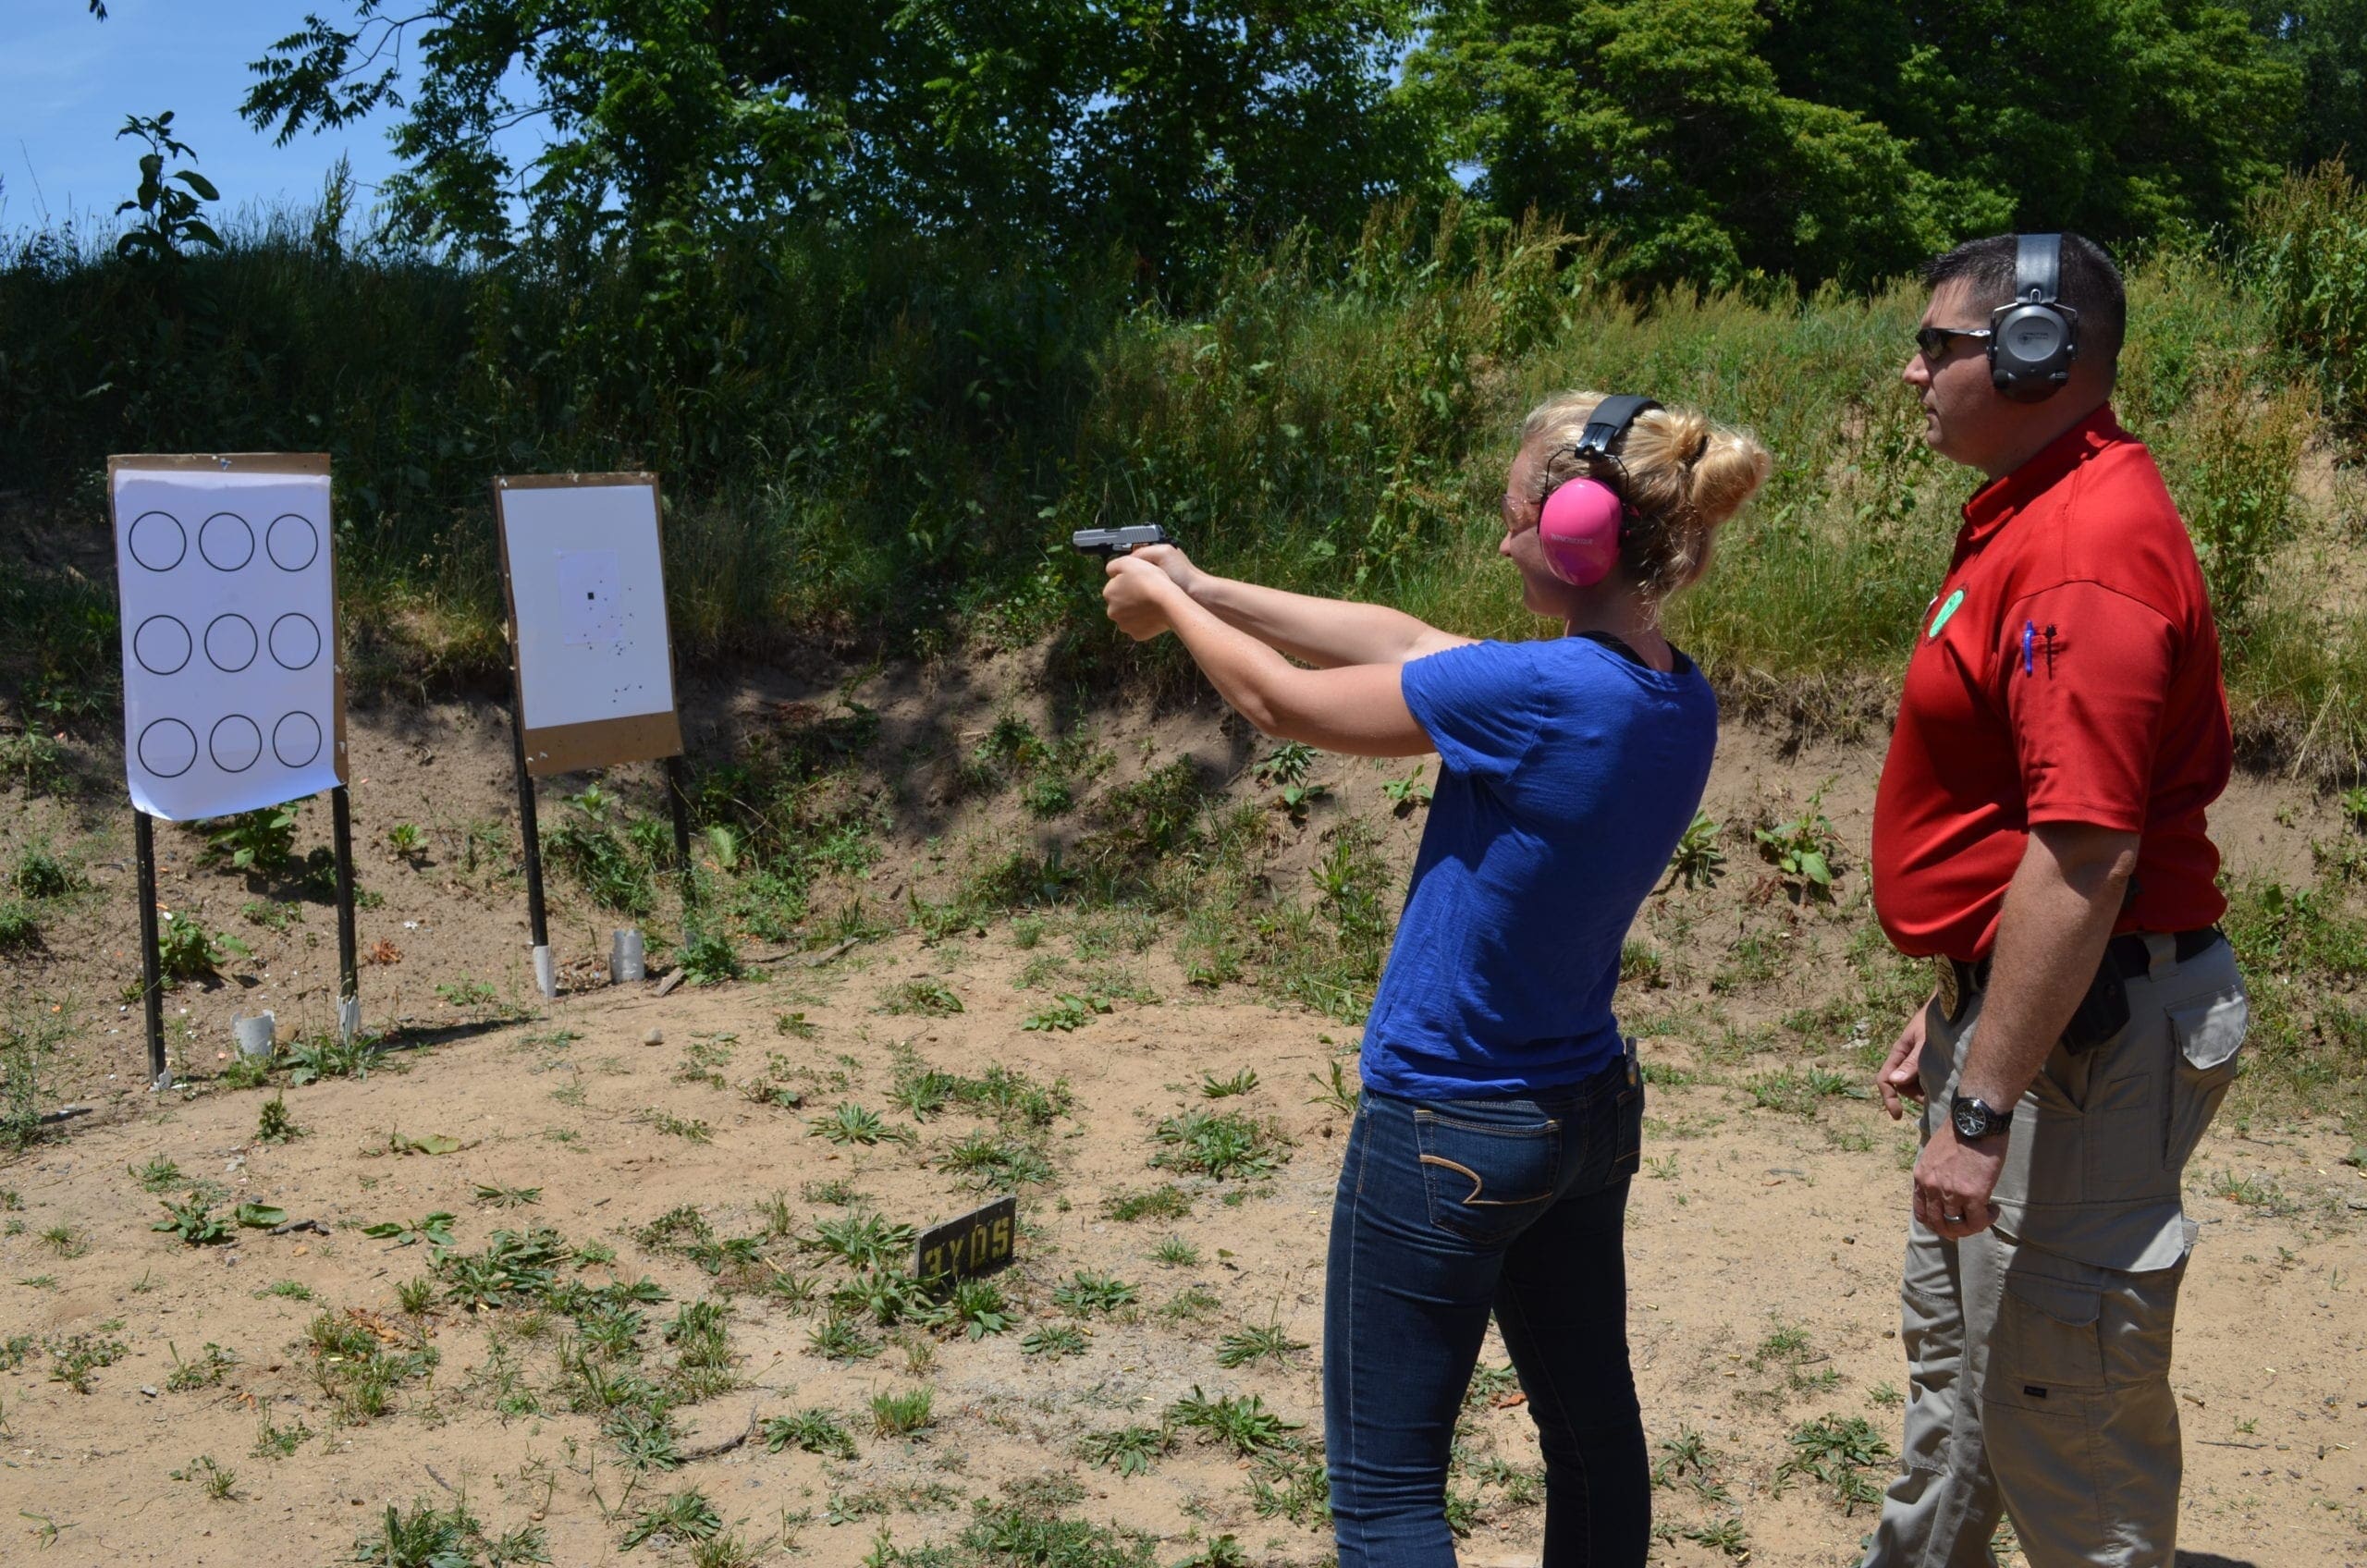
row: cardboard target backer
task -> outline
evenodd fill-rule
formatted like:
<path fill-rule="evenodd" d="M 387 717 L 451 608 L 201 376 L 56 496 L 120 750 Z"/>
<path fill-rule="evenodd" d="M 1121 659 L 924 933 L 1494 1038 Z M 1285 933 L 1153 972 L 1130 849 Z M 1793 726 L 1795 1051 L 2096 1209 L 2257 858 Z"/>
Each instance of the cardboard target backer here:
<path fill-rule="evenodd" d="M 645 473 L 504 476 L 494 481 L 497 519 L 516 660 L 521 727 L 528 774 L 541 776 L 680 754 L 683 744 L 676 705 L 660 541 L 661 513 L 656 478 Z"/>
<path fill-rule="evenodd" d="M 118 457 L 109 459 L 109 492 L 117 557 L 125 704 L 127 782 L 133 805 L 153 816 L 180 821 L 257 809 L 319 792 L 345 781 L 344 694 L 337 667 L 328 458 L 324 454 Z"/>

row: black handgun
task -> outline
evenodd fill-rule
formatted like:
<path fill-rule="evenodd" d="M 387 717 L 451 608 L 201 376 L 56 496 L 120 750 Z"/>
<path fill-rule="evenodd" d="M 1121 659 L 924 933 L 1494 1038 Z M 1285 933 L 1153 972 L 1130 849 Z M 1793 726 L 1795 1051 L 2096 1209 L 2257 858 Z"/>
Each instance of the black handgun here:
<path fill-rule="evenodd" d="M 1098 556 L 1105 559 L 1126 555 L 1139 547 L 1175 542 L 1159 524 L 1151 524 L 1081 530 L 1072 533 L 1072 547 L 1078 551 Z"/>

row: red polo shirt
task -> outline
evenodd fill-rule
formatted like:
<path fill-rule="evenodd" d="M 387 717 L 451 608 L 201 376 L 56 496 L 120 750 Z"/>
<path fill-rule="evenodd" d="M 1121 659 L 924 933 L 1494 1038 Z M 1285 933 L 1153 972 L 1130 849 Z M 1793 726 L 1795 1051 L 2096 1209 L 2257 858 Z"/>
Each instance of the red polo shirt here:
<path fill-rule="evenodd" d="M 2147 448 L 2126 434 L 2106 407 L 1969 499 L 1947 577 L 1923 618 L 1877 795 L 1871 851 L 1875 909 L 1887 937 L 1904 952 L 1975 961 L 1992 949 L 2006 891 L 2037 822 L 2086 823 L 2142 835 L 2132 895 L 2115 929 L 2183 930 L 2213 924 L 2226 907 L 2214 882 L 2220 857 L 2206 831 L 2205 810 L 2229 781 L 2233 753 L 2217 635 L 2194 548 Z"/>

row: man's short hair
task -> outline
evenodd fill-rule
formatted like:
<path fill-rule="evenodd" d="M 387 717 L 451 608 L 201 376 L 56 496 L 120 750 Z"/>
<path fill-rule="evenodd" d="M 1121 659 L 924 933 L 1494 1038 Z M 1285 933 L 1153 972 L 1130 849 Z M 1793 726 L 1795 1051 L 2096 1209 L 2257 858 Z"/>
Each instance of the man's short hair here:
<path fill-rule="evenodd" d="M 2126 299 L 2121 275 L 2108 253 L 2094 242 L 2076 233 L 2065 232 L 2062 237 L 2057 298 L 2061 303 L 2078 312 L 2081 357 L 2101 361 L 2107 371 L 2115 367 L 2126 328 Z M 2015 294 L 2017 238 L 2010 233 L 1967 241 L 1932 259 L 1923 269 L 1923 280 L 1932 292 L 1955 282 L 1967 285 L 1974 306 L 1989 311 L 2011 302 Z"/>

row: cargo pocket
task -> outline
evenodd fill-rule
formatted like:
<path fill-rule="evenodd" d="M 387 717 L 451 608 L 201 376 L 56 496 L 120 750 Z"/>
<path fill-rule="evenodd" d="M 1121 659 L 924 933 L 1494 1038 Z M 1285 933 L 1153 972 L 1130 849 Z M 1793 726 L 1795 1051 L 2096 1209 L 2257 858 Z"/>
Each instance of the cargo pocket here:
<path fill-rule="evenodd" d="M 2008 1272 L 1990 1341 L 1982 1403 L 2007 1406 L 2042 1415 L 2079 1416 L 2104 1387 L 2100 1289 L 2036 1275 Z"/>
<path fill-rule="evenodd" d="M 2174 1085 L 2165 1123 L 2164 1158 L 2166 1170 L 2180 1171 L 2199 1143 L 2239 1069 L 2238 1054 L 2249 1029 L 2249 1000 L 2241 984 L 2167 1011 L 2167 1015 L 2177 1047 Z"/>
<path fill-rule="evenodd" d="M 1562 1122 L 1551 1117 L 1528 1121 L 1481 1121 L 1418 1109 L 1415 1115 L 1417 1139 L 1430 1221 L 1438 1229 L 1486 1245 L 1508 1241 L 1545 1211 L 1554 1195 L 1561 1159 Z"/>
<path fill-rule="evenodd" d="M 2127 1202 L 2152 1199 L 2177 1200 L 2178 1187 L 2176 1170 L 2164 1159 L 2157 1134 L 2168 1119 L 2166 1105 L 2173 1097 L 2160 1057 L 2160 1034 L 2149 1030 L 2151 1051 L 2118 1051 L 2112 1064 L 2125 1067 L 2131 1056 L 2155 1058 L 2140 1063 L 2140 1070 L 2092 1086 L 2088 1094 L 2080 1146 L 2085 1155 L 2084 1193 L 2093 1202 Z"/>

